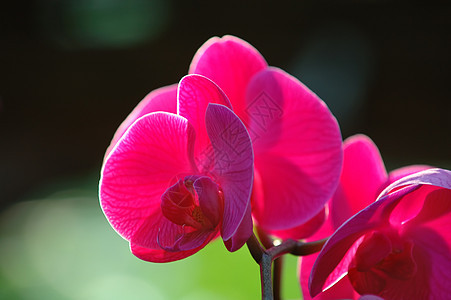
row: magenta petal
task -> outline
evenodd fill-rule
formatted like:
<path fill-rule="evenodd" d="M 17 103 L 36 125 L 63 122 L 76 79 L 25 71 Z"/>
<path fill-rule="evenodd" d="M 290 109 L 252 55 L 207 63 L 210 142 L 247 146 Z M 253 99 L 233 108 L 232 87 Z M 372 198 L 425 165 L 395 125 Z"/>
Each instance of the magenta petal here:
<path fill-rule="evenodd" d="M 220 222 L 223 210 L 223 206 L 222 199 L 220 199 L 218 185 L 211 180 L 210 178 L 206 177 L 201 177 L 195 181 L 193 185 L 195 189 L 198 196 L 200 209 L 210 224 L 213 228 L 217 226 Z"/>
<path fill-rule="evenodd" d="M 392 252 L 392 244 L 389 238 L 384 234 L 378 231 L 374 231 L 373 233 L 367 234 L 357 249 L 355 256 L 355 262 L 357 271 L 362 272 L 366 272 L 372 268 L 386 257 Z"/>
<path fill-rule="evenodd" d="M 329 285 L 336 281 L 348 271 L 348 267 L 347 262 L 340 263 L 348 251 L 359 238 L 371 230 L 377 229 L 387 225 L 390 214 L 402 197 L 416 189 L 416 185 L 412 187 L 401 189 L 373 203 L 369 206 L 355 215 L 346 222 L 335 232 L 324 246 L 319 255 L 312 269 L 309 284 L 310 295 L 315 296 Z"/>
<path fill-rule="evenodd" d="M 429 192 L 424 200 L 422 208 L 416 217 L 409 222 L 409 226 L 413 226 L 413 224 L 417 226 L 421 224 L 437 221 L 435 220 L 446 217 L 451 225 L 451 220 L 449 217 L 451 214 L 451 190 L 449 189 L 440 188 L 436 187 L 436 189 L 429 187 Z M 441 230 L 441 229 L 446 227 L 435 226 L 437 230 Z"/>
<path fill-rule="evenodd" d="M 364 295 L 359 298 L 357 299 L 362 300 L 384 300 L 384 299 L 378 296 L 374 295 Z"/>
<path fill-rule="evenodd" d="M 197 220 L 192 217 L 192 213 L 195 207 L 194 196 L 188 189 L 185 185 L 182 179 L 178 179 L 180 180 L 172 186 L 168 188 L 165 192 L 161 197 L 161 210 L 163 214 L 167 219 L 173 223 L 181 226 L 184 225 L 188 225 L 193 227 L 198 228 L 202 227 Z"/>
<path fill-rule="evenodd" d="M 168 113 L 151 113 L 139 119 L 129 128 L 110 153 L 103 166 L 100 183 L 100 200 L 103 211 L 114 229 L 127 240 L 144 247 L 154 248 L 156 244 L 156 236 L 159 229 L 159 222 L 164 219 L 160 208 L 161 197 L 168 187 L 177 180 L 181 174 L 191 173 L 190 151 L 194 137 L 194 133 L 187 120 L 179 116 Z"/>
<path fill-rule="evenodd" d="M 253 208 L 254 217 L 263 228 L 276 230 L 290 228 L 300 225 L 317 214 L 331 197 L 337 186 L 341 170 L 342 156 L 342 143 L 340 131 L 336 120 L 327 107 L 317 96 L 296 79 L 283 71 L 275 68 L 269 68 L 255 75 L 248 88 L 246 112 L 249 118 L 248 128 L 253 140 L 256 169 L 261 177 L 264 191 L 264 197 L 254 197 Z"/>
<path fill-rule="evenodd" d="M 233 36 L 225 36 L 221 38 L 215 37 L 210 39 L 203 45 L 199 48 L 192 61 L 189 72 L 191 74 L 198 74 L 206 76 L 220 86 L 230 100 L 236 114 L 245 122 L 246 115 L 244 113 L 245 107 L 245 98 L 246 88 L 251 78 L 259 71 L 267 67 L 265 60 L 257 50 L 245 41 Z"/>
<path fill-rule="evenodd" d="M 300 272 L 299 273 L 299 278 L 302 290 L 303 295 L 305 300 L 311 299 L 309 292 L 308 285 L 310 273 L 314 264 L 319 253 L 314 253 L 314 254 L 306 256 L 300 258 L 299 263 Z M 319 230 L 315 232 L 312 236 L 305 240 L 308 242 L 317 241 L 329 237 L 333 234 L 334 230 L 332 227 L 332 223 L 330 217 L 330 211 L 328 206 L 326 206 L 326 220 L 319 229 Z M 323 299 L 322 297 L 318 299 Z"/>
<path fill-rule="evenodd" d="M 216 230 L 196 230 L 191 232 L 183 232 L 175 236 L 171 244 L 164 244 L 159 241 L 159 244 L 161 248 L 167 251 L 172 252 L 186 251 L 198 248 L 207 243 L 211 240 L 216 236 Z M 168 233 L 160 233 L 166 235 Z M 166 241 L 168 240 L 166 237 Z"/>
<path fill-rule="evenodd" d="M 422 184 L 427 185 L 432 185 L 444 188 L 451 189 L 451 171 L 437 168 L 429 169 L 406 176 L 395 182 L 391 184 L 380 194 L 378 198 L 382 198 L 393 191 L 398 189 L 404 186 L 411 185 L 418 185 Z"/>
<path fill-rule="evenodd" d="M 224 196 L 224 211 L 221 232 L 222 236 L 225 241 L 230 239 L 236 232 L 238 228 L 247 233 L 249 225 L 251 229 L 253 224 L 246 224 L 246 228 L 239 227 L 243 220 L 247 218 L 248 210 L 253 179 L 253 154 L 251 141 L 244 125 L 241 121 L 231 110 L 224 106 L 215 104 L 210 104 L 207 109 L 206 116 L 206 123 L 208 135 L 214 150 L 215 158 L 215 164 L 213 172 L 216 181 L 222 189 Z"/>
<path fill-rule="evenodd" d="M 389 175 L 388 181 L 386 184 L 386 186 L 406 176 L 422 171 L 433 168 L 431 166 L 423 165 L 410 165 L 412 166 L 408 166 L 397 169 L 390 172 Z"/>
<path fill-rule="evenodd" d="M 139 258 L 145 261 L 153 262 L 158 263 L 170 262 L 182 259 L 192 255 L 202 249 L 208 242 L 207 240 L 205 243 L 197 248 L 185 251 L 169 252 L 165 250 L 160 248 L 156 249 L 142 247 L 132 243 L 130 245 L 131 250 L 134 255 Z"/>
<path fill-rule="evenodd" d="M 332 199 L 331 204 L 331 208 L 334 227 L 337 228 L 350 217 L 373 202 L 381 191 L 381 187 L 387 179 L 387 174 L 380 154 L 376 146 L 371 139 L 363 135 L 355 135 L 345 140 L 343 150 L 344 155 L 339 187 Z"/>
<path fill-rule="evenodd" d="M 268 233 L 277 237 L 281 239 L 304 239 L 309 237 L 313 234 L 324 224 L 326 217 L 326 210 L 324 207 L 319 213 L 305 223 L 296 227 L 288 229 L 282 230 L 269 230 Z"/>
<path fill-rule="evenodd" d="M 178 105 L 177 109 L 179 115 L 186 118 L 193 126 L 196 132 L 195 151 L 195 155 L 198 160 L 204 159 L 204 154 L 208 151 L 210 143 L 208 137 L 205 126 L 205 113 L 209 103 L 217 103 L 231 108 L 230 103 L 223 91 L 213 82 L 208 78 L 198 75 L 187 75 L 181 79 L 178 89 Z"/>
<path fill-rule="evenodd" d="M 419 267 L 415 284 L 416 285 L 410 295 L 420 294 L 427 296 L 422 299 L 445 299 L 451 295 L 451 286 L 449 283 L 451 280 L 451 259 L 449 254 L 451 250 L 451 234 L 449 230 L 451 223 L 451 215 L 447 213 L 447 216 L 431 226 L 420 226 L 411 231 L 410 235 L 414 240 L 415 245 L 414 248 L 416 255 L 415 259 Z M 409 293 L 409 286 L 405 286 L 404 290 Z"/>
<path fill-rule="evenodd" d="M 229 239 L 224 241 L 225 246 L 230 252 L 234 252 L 242 247 L 253 233 L 253 225 L 251 213 L 251 205 L 252 204 L 248 203 L 244 217 L 234 235 Z"/>
<path fill-rule="evenodd" d="M 122 123 L 117 130 L 113 138 L 109 147 L 106 152 L 105 157 L 109 154 L 113 147 L 125 132 L 136 120 L 145 115 L 150 113 L 159 111 L 173 113 L 175 114 L 177 110 L 177 84 L 173 84 L 175 85 L 166 86 L 155 90 L 149 93 L 134 109 Z"/>

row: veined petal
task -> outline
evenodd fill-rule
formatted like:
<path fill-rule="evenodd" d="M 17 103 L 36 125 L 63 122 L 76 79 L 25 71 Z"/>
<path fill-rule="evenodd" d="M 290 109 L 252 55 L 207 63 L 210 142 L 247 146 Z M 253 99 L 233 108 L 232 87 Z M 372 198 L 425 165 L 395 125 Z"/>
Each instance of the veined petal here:
<path fill-rule="evenodd" d="M 359 298 L 357 299 L 362 300 L 384 300 L 384 299 L 378 296 L 374 295 L 364 295 Z"/>
<path fill-rule="evenodd" d="M 448 189 L 451 189 L 451 171 L 443 169 L 437 168 L 432 168 L 434 169 L 429 169 L 406 176 L 391 184 L 378 196 L 378 200 L 379 199 L 396 190 L 404 186 L 411 185 L 431 185 Z"/>
<path fill-rule="evenodd" d="M 177 109 L 177 83 L 172 85 L 163 87 L 155 90 L 149 93 L 134 109 L 122 123 L 117 130 L 113 138 L 109 147 L 106 152 L 105 157 L 107 157 L 109 153 L 128 128 L 138 119 L 143 116 L 150 113 L 159 111 L 163 112 L 176 113 Z"/>
<path fill-rule="evenodd" d="M 252 186 L 253 178 L 253 154 L 251 141 L 244 125 L 241 121 L 231 110 L 224 106 L 216 104 L 209 104 L 206 113 L 206 123 L 208 135 L 214 150 L 215 158 L 215 164 L 212 172 L 216 182 L 220 185 L 224 195 L 224 211 L 221 232 L 223 240 L 227 241 L 234 235 L 239 228 L 247 233 L 249 225 L 251 229 L 253 224 L 246 224 L 246 228 L 239 227 L 243 219 L 246 219 Z"/>
<path fill-rule="evenodd" d="M 195 189 L 198 196 L 199 201 L 199 205 L 202 213 L 210 224 L 214 228 L 220 223 L 223 210 L 223 200 L 219 193 L 219 189 L 217 184 L 213 182 L 210 178 L 206 177 L 201 177 L 195 181 L 193 185 Z"/>
<path fill-rule="evenodd" d="M 293 227 L 302 224 L 319 212 L 332 195 L 338 183 L 342 161 L 342 144 L 340 131 L 337 122 L 325 104 L 312 92 L 296 79 L 278 68 L 268 68 L 254 76 L 249 85 L 246 100 L 247 106 L 246 111 L 249 119 L 248 128 L 251 135 L 255 153 L 255 166 L 261 177 L 264 189 L 264 198 L 253 197 L 253 209 L 254 217 L 263 228 L 279 230 Z"/>
<path fill-rule="evenodd" d="M 343 149 L 343 166 L 341 174 L 339 187 L 332 198 L 331 205 L 332 216 L 335 228 L 337 228 L 350 217 L 373 202 L 381 191 L 382 186 L 387 179 L 387 174 L 380 154 L 376 146 L 371 139 L 364 135 L 355 135 L 345 140 Z"/>
<path fill-rule="evenodd" d="M 165 250 L 171 252 L 187 251 L 198 248 L 212 240 L 216 235 L 217 230 L 211 229 L 209 230 L 196 230 L 189 232 L 183 232 L 173 237 L 174 239 L 170 240 L 170 243 L 163 244 L 162 242 L 159 242 L 160 247 Z M 169 240 L 166 238 L 167 242 Z"/>
<path fill-rule="evenodd" d="M 355 292 L 346 275 L 345 276 L 328 289 L 322 292 L 315 297 L 311 297 L 309 293 L 308 288 L 303 289 L 303 300 L 309 300 L 313 299 L 316 300 L 349 299 L 359 299 L 359 293 Z M 307 258 L 310 256 L 306 256 L 301 259 Z M 308 274 L 306 278 L 308 279 Z M 380 299 L 383 300 L 385 299 Z"/>
<path fill-rule="evenodd" d="M 191 191 L 188 190 L 183 181 L 183 179 L 179 179 L 173 186 L 169 187 L 161 197 L 161 210 L 163 214 L 167 219 L 173 223 L 181 226 L 184 225 L 188 225 L 193 227 L 198 228 L 202 227 L 200 223 L 192 216 L 195 206 L 194 196 Z"/>
<path fill-rule="evenodd" d="M 224 241 L 225 246 L 230 252 L 234 252 L 242 247 L 253 233 L 253 223 L 251 213 L 251 206 L 250 202 L 249 202 L 243 219 L 240 224 L 235 233 L 230 239 Z"/>
<path fill-rule="evenodd" d="M 139 119 L 129 128 L 110 153 L 103 166 L 100 182 L 100 200 L 102 208 L 111 225 L 122 237 L 140 246 L 152 248 L 156 245 L 156 234 L 151 233 L 159 231 L 159 217 L 163 218 L 160 205 L 161 197 L 168 187 L 176 182 L 178 178 L 192 171 L 190 158 L 194 136 L 194 132 L 185 118 L 173 114 L 156 112 L 146 115 Z"/>
<path fill-rule="evenodd" d="M 326 208 L 323 208 L 319 213 L 305 223 L 296 227 L 288 229 L 282 230 L 269 230 L 268 233 L 277 237 L 281 239 L 289 239 L 289 238 L 298 240 L 308 238 L 313 234 L 322 226 L 326 219 Z"/>
<path fill-rule="evenodd" d="M 231 108 L 230 103 L 223 91 L 213 82 L 209 79 L 203 76 L 197 75 L 187 75 L 181 79 L 178 88 L 178 94 L 177 113 L 181 116 L 186 118 L 193 126 L 196 133 L 195 150 L 195 156 L 197 161 L 201 168 L 206 155 L 211 146 L 207 133 L 205 125 L 205 113 L 209 103 L 217 103 Z"/>
<path fill-rule="evenodd" d="M 412 166 L 408 166 L 397 169 L 390 172 L 389 175 L 388 181 L 385 186 L 387 186 L 400 179 L 409 175 L 432 168 L 431 166 L 425 165 L 410 165 Z"/>
<path fill-rule="evenodd" d="M 409 222 L 408 226 L 430 225 L 442 219 L 449 224 L 451 224 L 451 189 L 447 189 L 433 186 L 426 186 L 423 188 L 427 189 L 426 194 L 423 201 L 418 201 L 422 203 L 422 207 L 418 214 L 411 220 Z M 436 230 L 442 231 L 441 230 L 447 227 L 442 227 L 435 225 Z M 448 232 L 449 227 L 445 230 Z M 451 234 L 449 236 L 451 239 Z"/>
<path fill-rule="evenodd" d="M 451 293 L 451 287 L 449 283 L 451 280 L 451 259 L 449 254 L 451 247 L 451 234 L 449 231 L 451 224 L 451 215 L 449 214 L 425 226 L 418 226 L 409 231 L 409 237 L 413 238 L 415 260 L 418 266 L 417 272 L 413 282 L 409 285 L 399 286 L 393 286 L 392 293 L 399 292 L 398 287 L 406 294 L 412 295 L 411 299 L 447 299 Z"/>
<path fill-rule="evenodd" d="M 248 43 L 234 36 L 225 36 L 221 38 L 215 37 L 210 39 L 203 45 L 200 48 L 195 55 L 190 66 L 189 73 L 204 75 L 216 83 L 225 93 L 230 100 L 236 114 L 246 123 L 245 104 L 245 98 L 246 88 L 251 78 L 258 72 L 267 67 L 265 60 L 259 52 Z"/>
<path fill-rule="evenodd" d="M 351 248 L 357 251 L 355 242 L 368 232 L 388 225 L 388 219 L 392 211 L 403 197 L 417 188 L 417 186 L 411 186 L 396 191 L 373 203 L 369 206 L 355 215 L 347 221 L 339 228 L 335 232 L 324 246 L 319 255 L 312 269 L 309 284 L 310 293 L 313 297 L 345 275 L 348 270 L 349 262 L 342 261 L 346 254 L 349 259 L 353 254 L 348 252 Z"/>
<path fill-rule="evenodd" d="M 203 248 L 208 244 L 209 240 L 206 240 L 202 245 L 194 249 L 183 251 L 170 252 L 160 248 L 157 249 L 141 247 L 141 246 L 131 243 L 130 242 L 130 247 L 133 254 L 137 257 L 145 261 L 153 262 L 158 263 L 170 262 L 180 260 L 194 254 Z"/>

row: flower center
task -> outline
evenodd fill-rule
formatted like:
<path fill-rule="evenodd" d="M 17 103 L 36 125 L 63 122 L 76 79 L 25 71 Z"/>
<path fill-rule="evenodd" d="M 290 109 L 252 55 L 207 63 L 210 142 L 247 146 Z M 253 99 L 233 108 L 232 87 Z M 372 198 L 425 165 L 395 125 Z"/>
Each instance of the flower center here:
<path fill-rule="evenodd" d="M 219 192 L 216 184 L 207 178 L 209 185 L 205 187 L 201 184 L 205 182 L 206 177 L 199 181 L 199 184 L 195 185 L 196 180 L 200 177 L 192 176 L 186 176 L 183 180 L 179 180 L 172 186 L 168 188 L 161 198 L 161 206 L 163 214 L 166 218 L 175 224 L 183 226 L 189 226 L 195 229 L 209 228 L 213 228 L 217 225 L 218 221 L 216 217 L 216 213 L 210 213 L 212 207 L 218 206 Z"/>
<path fill-rule="evenodd" d="M 358 248 L 353 259 L 348 268 L 348 276 L 354 289 L 360 294 L 372 294 L 379 295 L 383 292 L 387 285 L 387 280 L 401 280 L 403 281 L 411 279 L 415 274 L 417 270 L 417 266 L 412 253 L 413 249 L 413 245 L 412 241 L 407 241 L 394 234 L 388 234 L 376 231 L 365 236 Z"/>

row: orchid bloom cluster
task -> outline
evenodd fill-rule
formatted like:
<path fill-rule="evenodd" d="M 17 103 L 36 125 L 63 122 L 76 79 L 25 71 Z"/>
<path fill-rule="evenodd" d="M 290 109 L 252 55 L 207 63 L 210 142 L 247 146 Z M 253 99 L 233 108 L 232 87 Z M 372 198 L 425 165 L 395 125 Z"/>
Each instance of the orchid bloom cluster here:
<path fill-rule="evenodd" d="M 232 36 L 209 39 L 195 54 L 187 75 L 176 84 L 154 90 L 143 99 L 119 127 L 106 153 L 100 179 L 100 201 L 103 211 L 111 225 L 130 244 L 131 252 L 140 259 L 151 262 L 167 262 L 179 260 L 194 254 L 220 236 L 229 252 L 236 251 L 246 244 L 262 271 L 262 298 L 272 299 L 272 282 L 267 280 L 274 258 L 284 254 L 307 255 L 322 249 L 320 253 L 302 257 L 299 265 L 300 283 L 305 299 L 450 299 L 451 291 L 447 283 L 451 278 L 451 234 L 448 228 L 451 221 L 451 172 L 426 166 L 413 166 L 387 173 L 376 146 L 367 136 L 357 135 L 342 142 L 338 123 L 323 101 L 299 81 L 281 69 L 269 66 L 261 54 L 247 42 Z M 274 246 L 276 238 L 280 245 Z"/>

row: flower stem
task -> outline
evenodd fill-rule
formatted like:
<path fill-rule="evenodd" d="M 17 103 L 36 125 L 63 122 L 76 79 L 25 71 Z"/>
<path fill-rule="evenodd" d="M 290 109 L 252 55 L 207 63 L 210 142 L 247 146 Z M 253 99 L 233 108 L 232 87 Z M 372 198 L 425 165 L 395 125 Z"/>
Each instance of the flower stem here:
<path fill-rule="evenodd" d="M 262 300 L 274 300 L 272 273 L 272 262 L 282 255 L 289 253 L 298 256 L 303 256 L 315 253 L 321 250 L 322 246 L 324 245 L 328 238 L 313 242 L 305 243 L 307 242 L 297 241 L 290 239 L 283 241 L 280 245 L 271 247 L 265 250 L 260 243 L 254 234 L 253 234 L 246 243 L 251 254 L 254 259 L 260 266 L 261 285 L 262 295 Z M 276 270 L 282 266 L 278 267 L 276 262 L 275 269 L 275 273 L 274 288 L 277 292 L 276 296 L 276 300 L 280 298 L 280 278 L 277 278 L 281 272 Z"/>
<path fill-rule="evenodd" d="M 284 259 L 283 255 L 274 260 L 273 273 L 273 286 L 274 292 L 273 290 L 274 296 L 274 300 L 280 300 L 281 298 L 281 290 L 282 272 L 284 260 Z"/>

